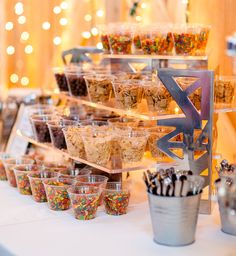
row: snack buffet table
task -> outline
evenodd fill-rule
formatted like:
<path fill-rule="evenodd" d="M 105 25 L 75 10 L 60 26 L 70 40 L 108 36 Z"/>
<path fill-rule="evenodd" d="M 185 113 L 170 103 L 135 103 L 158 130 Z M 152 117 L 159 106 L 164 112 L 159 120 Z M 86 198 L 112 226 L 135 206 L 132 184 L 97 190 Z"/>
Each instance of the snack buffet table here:
<path fill-rule="evenodd" d="M 227 235 L 220 231 L 219 220 L 217 205 L 215 205 L 213 215 L 200 215 L 197 228 L 196 242 L 190 246 L 180 247 L 172 247 L 161 246 L 153 242 L 152 237 L 151 221 L 147 202 L 143 202 L 139 204 L 131 202 L 128 214 L 119 217 L 106 215 L 102 209 L 99 209 L 97 216 L 94 220 L 86 221 L 80 221 L 75 219 L 71 210 L 62 212 L 58 212 L 49 210 L 46 203 L 37 203 L 29 196 L 23 196 L 18 193 L 17 189 L 11 187 L 5 182 L 0 182 L 0 201 L 1 205 L 0 218 L 0 256 L 6 256 L 15 255 L 19 256 L 68 255 L 122 255 L 126 256 L 163 255 L 169 256 L 174 255 L 219 256 L 236 256 L 236 237 Z"/>

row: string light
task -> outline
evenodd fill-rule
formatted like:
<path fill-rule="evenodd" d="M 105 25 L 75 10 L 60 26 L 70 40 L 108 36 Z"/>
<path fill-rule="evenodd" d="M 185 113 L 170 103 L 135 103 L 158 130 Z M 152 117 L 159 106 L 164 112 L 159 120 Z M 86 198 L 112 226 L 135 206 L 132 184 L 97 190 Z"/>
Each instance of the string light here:
<path fill-rule="evenodd" d="M 20 24 L 24 24 L 26 21 L 26 17 L 24 16 L 20 16 L 18 19 L 18 23 Z"/>
<path fill-rule="evenodd" d="M 7 22 L 5 25 L 5 29 L 9 31 L 13 29 L 14 25 L 13 26 L 13 22 Z"/>
<path fill-rule="evenodd" d="M 47 30 L 49 30 L 51 26 L 50 23 L 46 21 L 47 22 L 43 22 L 42 25 L 42 29 Z"/>
<path fill-rule="evenodd" d="M 8 55 L 13 55 L 15 52 L 15 48 L 14 47 L 10 45 L 10 46 L 7 47 L 6 51 Z"/>
<path fill-rule="evenodd" d="M 27 54 L 31 54 L 33 52 L 33 48 L 32 45 L 27 45 L 25 48 L 25 53 Z"/>
<path fill-rule="evenodd" d="M 17 83 L 19 79 L 18 75 L 16 74 L 11 74 L 10 79 L 11 82 L 13 83 Z"/>
<path fill-rule="evenodd" d="M 93 36 L 97 36 L 98 34 L 98 29 L 95 27 L 94 26 L 91 30 L 91 32 Z"/>
<path fill-rule="evenodd" d="M 99 49 L 103 49 L 103 46 L 101 42 L 100 42 L 96 44 L 96 47 Z"/>
<path fill-rule="evenodd" d="M 61 12 L 61 7 L 60 6 L 56 6 L 53 8 L 53 12 L 56 14 L 62 13 Z"/>
<path fill-rule="evenodd" d="M 21 78 L 21 83 L 23 86 L 27 86 L 29 83 L 29 78 L 25 76 Z"/>
<path fill-rule="evenodd" d="M 62 1 L 60 5 L 61 9 L 66 10 L 68 7 L 68 3 L 65 1 L 63 1 L 63 3 Z"/>
<path fill-rule="evenodd" d="M 82 33 L 82 37 L 86 39 L 89 39 L 91 37 L 91 33 L 88 31 L 86 31 Z"/>
<path fill-rule="evenodd" d="M 146 7 L 147 9 L 147 4 L 146 3 L 142 3 L 141 6 L 141 8 L 145 9 Z"/>
<path fill-rule="evenodd" d="M 102 17 L 104 13 L 103 10 L 98 10 L 96 13 L 96 14 L 98 17 Z"/>
<path fill-rule="evenodd" d="M 57 36 L 55 38 L 54 36 L 53 43 L 56 45 L 60 45 L 61 43 L 61 37 Z"/>
<path fill-rule="evenodd" d="M 61 18 L 59 22 L 60 24 L 60 25 L 64 26 L 68 24 L 68 20 L 65 18 Z"/>
<path fill-rule="evenodd" d="M 29 39 L 29 35 L 30 36 L 28 32 L 24 31 L 25 32 L 22 32 L 21 36 L 21 40 L 25 41 Z"/>
<path fill-rule="evenodd" d="M 92 16 L 90 14 L 87 14 L 84 16 L 84 20 L 88 22 L 92 20 Z"/>
<path fill-rule="evenodd" d="M 15 12 L 18 16 L 19 15 L 23 14 L 24 10 L 23 8 L 23 4 L 21 2 L 17 2 L 15 5 Z"/>

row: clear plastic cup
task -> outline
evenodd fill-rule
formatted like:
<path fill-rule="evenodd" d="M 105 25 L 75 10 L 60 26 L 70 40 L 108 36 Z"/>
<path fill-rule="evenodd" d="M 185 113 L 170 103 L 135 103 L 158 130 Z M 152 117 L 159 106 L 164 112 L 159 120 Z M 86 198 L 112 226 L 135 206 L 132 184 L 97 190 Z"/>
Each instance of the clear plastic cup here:
<path fill-rule="evenodd" d="M 206 48 L 208 40 L 209 35 L 211 28 L 211 26 L 207 25 L 199 25 L 200 29 L 199 35 L 198 38 L 197 46 L 196 55 L 205 56 L 206 54 Z"/>
<path fill-rule="evenodd" d="M 87 220 L 94 219 L 96 215 L 97 210 L 101 191 L 99 187 L 85 186 L 76 186 L 68 189 L 68 191 L 73 209 L 74 213 L 76 219 L 83 220 Z"/>
<path fill-rule="evenodd" d="M 63 170 L 59 172 L 59 177 L 65 178 L 74 179 L 78 176 L 81 175 L 90 175 L 91 173 L 91 171 L 87 169 L 81 168 L 83 169 L 75 168 L 77 169 L 73 169 Z"/>
<path fill-rule="evenodd" d="M 13 187 L 17 187 L 16 177 L 15 176 L 14 169 L 19 165 L 26 167 L 30 167 L 34 164 L 34 160 L 30 159 L 26 157 L 23 157 L 19 158 L 10 158 L 5 160 L 4 163 L 5 168 L 7 176 L 8 181 L 11 186 Z"/>
<path fill-rule="evenodd" d="M 214 85 L 214 102 L 218 104 L 226 105 L 230 105 L 233 101 L 235 97 L 236 87 L 236 77 L 224 76 L 218 76 L 220 77 L 216 77 Z"/>
<path fill-rule="evenodd" d="M 114 81 L 113 84 L 114 89 L 115 93 L 115 96 L 117 107 L 126 110 L 137 110 L 138 106 L 142 99 L 143 90 L 142 87 L 142 82 L 137 80 L 127 80 L 125 81 Z"/>
<path fill-rule="evenodd" d="M 104 53 L 109 54 L 110 52 L 110 48 L 108 36 L 108 27 L 105 25 L 100 25 L 98 26 L 100 38 L 103 48 Z"/>
<path fill-rule="evenodd" d="M 103 192 L 103 201 L 105 208 L 106 213 L 110 215 L 122 215 L 127 213 L 127 209 L 129 204 L 130 195 L 130 191 L 127 184 L 126 184 L 119 182 L 108 182 Z"/>
<path fill-rule="evenodd" d="M 129 163 L 141 161 L 143 157 L 145 151 L 148 138 L 148 133 L 144 131 L 135 131 L 129 130 L 127 131 L 119 131 L 116 136 L 117 137 L 121 152 L 121 157 L 124 163 Z"/>
<path fill-rule="evenodd" d="M 113 92 L 112 82 L 115 80 L 115 76 L 111 75 L 101 74 L 97 75 L 95 74 L 93 75 L 85 75 L 84 78 L 85 78 L 90 101 L 96 103 L 106 103 L 111 99 Z"/>
<path fill-rule="evenodd" d="M 62 67 L 56 67 L 54 68 L 53 69 L 53 70 L 55 78 L 58 88 L 60 91 L 61 92 L 66 92 L 66 94 L 69 90 L 65 74 L 65 69 Z"/>
<path fill-rule="evenodd" d="M 143 82 L 144 96 L 147 102 L 148 107 L 149 111 L 154 112 L 166 112 L 170 109 L 169 108 L 171 101 L 171 96 L 169 92 L 162 83 L 158 80 L 156 81 L 145 81 Z"/>
<path fill-rule="evenodd" d="M 67 120 L 68 121 L 59 120 L 61 121 L 51 121 L 47 123 L 49 129 L 51 141 L 54 146 L 55 147 L 59 149 L 66 149 L 66 143 L 63 131 L 62 130 L 63 128 L 67 126 L 75 125 L 79 122 L 75 121 L 71 121 Z"/>
<path fill-rule="evenodd" d="M 45 189 L 46 192 L 48 205 L 51 210 L 65 210 L 69 209 L 70 205 L 70 199 L 67 190 L 67 189 L 74 184 L 73 180 L 68 180 L 68 179 L 65 181 L 60 181 L 44 180 L 43 182 Z"/>
<path fill-rule="evenodd" d="M 43 183 L 43 181 L 48 180 L 57 181 L 58 173 L 49 171 L 39 171 L 35 172 L 30 172 L 28 175 L 28 176 L 30 183 L 33 199 L 37 202 L 47 202 L 47 199 L 45 189 Z"/>
<path fill-rule="evenodd" d="M 35 165 L 27 166 L 23 165 L 19 165 L 14 168 L 15 178 L 16 176 L 17 187 L 20 194 L 25 195 L 30 195 L 32 194 L 31 189 L 30 182 L 28 176 L 29 173 L 32 172 L 40 171 L 41 169 L 41 167 Z"/>
<path fill-rule="evenodd" d="M 51 142 L 50 133 L 47 125 L 47 121 L 48 122 L 56 119 L 55 118 L 53 115 L 32 115 L 31 117 L 31 121 L 34 135 L 37 141 L 43 143 L 47 143 Z"/>
<path fill-rule="evenodd" d="M 116 118 L 108 119 L 108 124 L 113 127 L 115 128 L 122 129 L 127 129 L 127 127 L 131 127 L 130 128 L 138 126 L 138 122 L 140 122 L 136 119 L 127 117 L 120 117 Z"/>
<path fill-rule="evenodd" d="M 89 132 L 83 132 L 82 135 L 86 156 L 86 158 L 88 161 L 99 165 L 106 166 L 109 162 L 111 154 L 112 139 L 113 137 L 112 133 L 109 131 L 93 131 Z"/>
<path fill-rule="evenodd" d="M 12 158 L 12 157 L 9 153 L 1 152 L 0 153 L 0 180 L 6 181 L 7 180 L 7 176 L 6 171 L 4 165 L 4 161 L 7 159 Z"/>

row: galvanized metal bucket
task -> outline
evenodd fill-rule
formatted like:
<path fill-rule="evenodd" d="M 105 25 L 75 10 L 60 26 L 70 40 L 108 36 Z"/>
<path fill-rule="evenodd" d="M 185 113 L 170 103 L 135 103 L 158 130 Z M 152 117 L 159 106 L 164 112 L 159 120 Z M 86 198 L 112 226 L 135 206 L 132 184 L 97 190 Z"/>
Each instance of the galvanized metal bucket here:
<path fill-rule="evenodd" d="M 227 207 L 225 207 L 225 204 L 219 200 L 218 203 L 219 203 L 219 207 L 221 223 L 221 230 L 225 233 L 236 236 L 236 214 L 234 210 L 231 210 Z"/>
<path fill-rule="evenodd" d="M 149 204 L 153 230 L 154 236 L 154 241 L 159 244 L 170 246 L 182 246 L 190 244 L 195 241 L 195 235 L 199 209 L 200 197 L 201 194 L 185 197 L 169 197 L 159 196 L 148 193 Z"/>

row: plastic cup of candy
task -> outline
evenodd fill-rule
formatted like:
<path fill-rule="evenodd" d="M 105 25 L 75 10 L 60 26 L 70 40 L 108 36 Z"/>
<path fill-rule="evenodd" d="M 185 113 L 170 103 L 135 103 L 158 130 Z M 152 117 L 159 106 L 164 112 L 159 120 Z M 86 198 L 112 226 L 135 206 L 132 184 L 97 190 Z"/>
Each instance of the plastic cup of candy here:
<path fill-rule="evenodd" d="M 41 143 L 49 143 L 51 142 L 50 133 L 47 124 L 47 122 L 54 120 L 55 120 L 55 117 L 52 115 L 32 115 L 31 117 L 31 121 L 34 135 L 37 141 Z"/>
<path fill-rule="evenodd" d="M 227 105 L 225 106 L 231 105 L 235 97 L 236 85 L 236 77 L 224 76 L 218 76 L 220 77 L 216 77 L 214 85 L 214 102 L 221 105 Z"/>
<path fill-rule="evenodd" d="M 107 26 L 103 24 L 104 25 L 100 25 L 98 26 L 99 32 L 100 40 L 102 44 L 104 53 L 109 54 L 110 52 L 110 48 L 108 36 L 109 31 L 108 30 L 108 26 Z"/>
<path fill-rule="evenodd" d="M 90 175 L 91 173 L 91 171 L 87 169 L 81 168 L 83 169 L 77 168 L 75 169 L 73 169 L 63 170 L 58 173 L 59 177 L 64 178 L 75 179 L 77 176 L 82 175 Z"/>
<path fill-rule="evenodd" d="M 101 190 L 99 187 L 91 186 L 75 186 L 68 189 L 68 190 L 75 218 L 79 220 L 90 220 L 95 218 L 98 206 L 99 206 L 99 200 L 101 192 Z"/>
<path fill-rule="evenodd" d="M 211 28 L 211 26 L 207 25 L 199 25 L 200 29 L 198 37 L 197 46 L 196 55 L 205 56 L 206 54 L 206 49 L 209 35 Z"/>
<path fill-rule="evenodd" d="M 61 91 L 59 92 L 65 93 L 66 91 L 66 94 L 69 90 L 66 77 L 65 74 L 65 69 L 61 67 L 56 67 L 54 68 L 53 69 L 53 70 L 55 78 L 58 88 Z"/>
<path fill-rule="evenodd" d="M 35 171 L 37 172 L 32 172 L 28 173 L 28 176 L 30 183 L 32 194 L 33 199 L 37 202 L 47 202 L 47 199 L 45 189 L 43 183 L 43 181 L 49 180 L 53 181 L 57 181 L 58 173 L 50 171 Z"/>
<path fill-rule="evenodd" d="M 156 81 L 144 81 L 143 84 L 144 93 L 144 97 L 146 100 L 149 111 L 154 112 L 167 112 L 169 108 L 171 101 L 171 96 L 170 94 L 163 84 L 158 80 Z"/>
<path fill-rule="evenodd" d="M 5 168 L 7 177 L 9 184 L 13 187 L 17 187 L 17 183 L 16 178 L 14 171 L 15 168 L 20 165 L 26 167 L 24 168 L 29 168 L 34 164 L 34 160 L 31 159 L 26 157 L 22 157 L 20 158 L 10 158 L 5 160 L 4 163 Z"/>
<path fill-rule="evenodd" d="M 130 191 L 127 185 L 120 182 L 108 182 L 103 192 L 103 205 L 104 203 L 106 213 L 110 215 L 122 215 L 127 213 L 127 209 L 129 204 L 130 195 Z"/>
<path fill-rule="evenodd" d="M 167 25 L 163 26 L 149 26 L 143 29 L 143 30 L 140 35 L 140 37 L 141 47 L 144 54 L 153 55 L 171 55 L 173 51 L 174 44 L 173 35 L 171 29 L 171 27 Z"/>
<path fill-rule="evenodd" d="M 32 194 L 31 189 L 30 182 L 28 176 L 29 173 L 31 172 L 40 171 L 41 169 L 41 167 L 34 165 L 28 166 L 20 165 L 19 165 L 14 168 L 15 178 L 16 176 L 17 187 L 20 194 L 25 195 L 30 195 Z"/>
<path fill-rule="evenodd" d="M 145 131 L 134 131 L 132 130 L 122 131 L 120 129 L 116 136 L 120 147 L 122 161 L 125 163 L 129 163 L 138 162 L 142 160 L 145 151 L 148 138 L 148 133 Z"/>
<path fill-rule="evenodd" d="M 86 132 L 82 132 L 82 137 L 84 145 L 86 156 L 87 161 L 100 165 L 105 166 L 108 164 L 110 159 L 111 153 L 112 140 L 113 136 L 111 132 L 112 131 L 107 131 L 95 130 L 97 131 L 91 130 L 93 131 Z"/>
<path fill-rule="evenodd" d="M 4 161 L 7 159 L 12 158 L 12 157 L 9 153 L 1 152 L 0 153 L 0 180 L 5 181 L 7 180 L 7 176 L 4 164 Z"/>
<path fill-rule="evenodd" d="M 196 52 L 198 43 L 198 39 L 200 30 L 199 26 L 189 24 L 191 25 L 184 25 L 174 26 L 173 31 L 174 43 L 175 49 L 175 53 L 178 55 L 188 55 L 193 56 L 191 55 L 196 55 Z"/>
<path fill-rule="evenodd" d="M 95 75 L 85 75 L 84 78 L 85 78 L 88 92 L 90 101 L 96 103 L 107 103 L 111 98 L 113 94 L 113 88 L 112 83 L 115 79 L 115 76 L 106 74 L 97 74 L 99 75 L 93 74 Z"/>
<path fill-rule="evenodd" d="M 65 210 L 69 209 L 70 205 L 70 199 L 67 190 L 74 183 L 72 179 L 68 179 L 59 181 L 49 180 L 44 180 L 43 182 L 45 189 L 46 192 L 48 205 L 51 210 Z"/>
<path fill-rule="evenodd" d="M 73 121 L 68 121 L 70 120 L 64 121 L 65 120 L 62 120 L 58 121 L 51 121 L 47 123 L 50 134 L 51 139 L 53 146 L 59 149 L 65 149 L 67 148 L 66 145 L 64 134 L 62 130 L 63 128 L 67 126 L 75 125 L 79 122 Z"/>
<path fill-rule="evenodd" d="M 113 82 L 113 85 L 115 93 L 115 97 L 116 103 L 118 108 L 126 110 L 137 110 L 138 106 L 142 99 L 143 90 L 142 86 L 142 82 L 138 80 L 134 80 L 118 81 L 117 80 Z"/>

